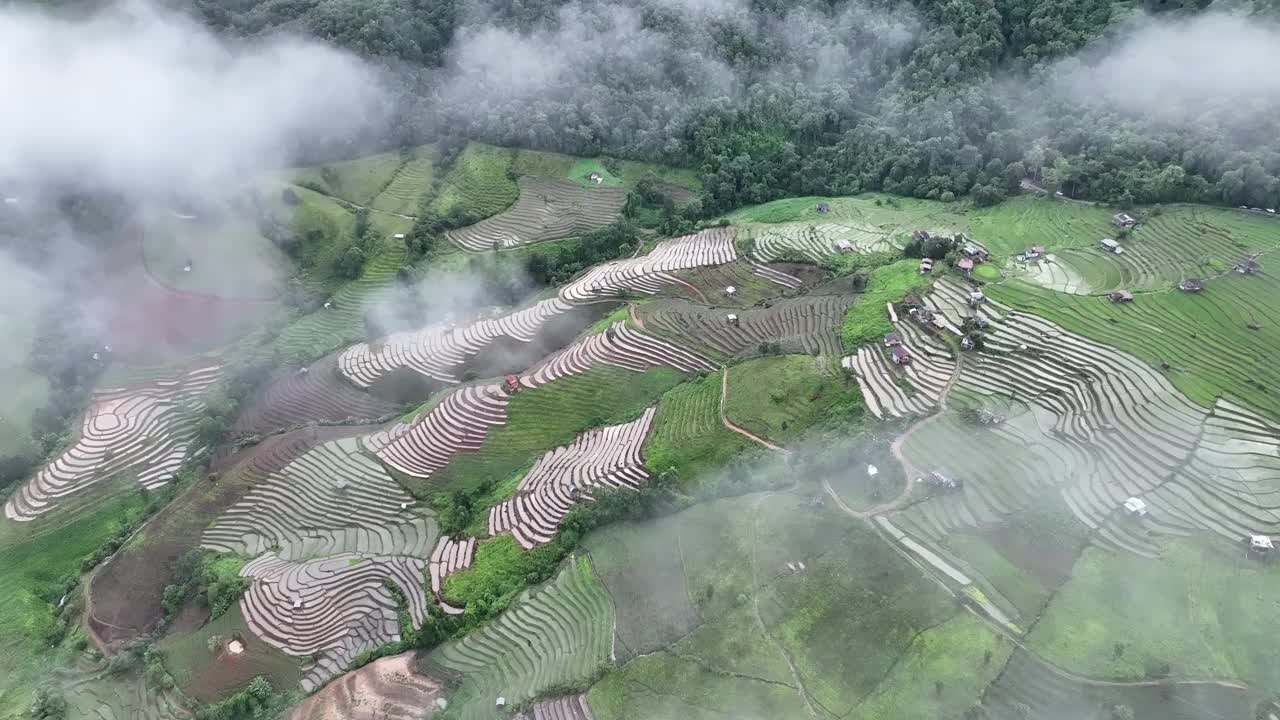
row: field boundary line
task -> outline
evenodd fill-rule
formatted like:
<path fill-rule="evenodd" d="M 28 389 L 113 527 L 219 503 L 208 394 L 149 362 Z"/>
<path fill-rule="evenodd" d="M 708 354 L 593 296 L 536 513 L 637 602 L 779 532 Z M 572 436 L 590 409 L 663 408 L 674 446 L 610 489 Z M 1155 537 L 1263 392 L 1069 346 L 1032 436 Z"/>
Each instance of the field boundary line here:
<path fill-rule="evenodd" d="M 724 426 L 732 431 L 747 437 L 757 443 L 772 450 L 780 452 L 787 456 L 791 455 L 792 451 L 766 440 L 731 422 L 727 417 L 726 410 L 728 391 L 728 366 L 722 368 L 722 388 L 720 408 L 720 417 Z"/>

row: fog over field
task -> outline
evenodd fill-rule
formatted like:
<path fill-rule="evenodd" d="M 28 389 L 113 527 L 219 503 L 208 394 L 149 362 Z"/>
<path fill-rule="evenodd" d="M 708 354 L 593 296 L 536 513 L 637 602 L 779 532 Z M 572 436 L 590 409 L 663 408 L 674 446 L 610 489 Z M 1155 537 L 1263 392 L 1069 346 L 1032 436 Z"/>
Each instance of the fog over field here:
<path fill-rule="evenodd" d="M 12 5 L 0 10 L 0 82 L 7 104 L 0 122 L 0 177 L 58 183 L 66 180 L 110 190 L 150 192 L 236 183 L 257 172 L 288 163 L 292 148 L 338 135 L 375 118 L 383 110 L 384 96 L 374 70 L 355 57 L 315 41 L 287 38 L 245 43 L 218 37 L 188 19 L 142 2 L 126 2 L 87 18 L 72 18 Z"/>

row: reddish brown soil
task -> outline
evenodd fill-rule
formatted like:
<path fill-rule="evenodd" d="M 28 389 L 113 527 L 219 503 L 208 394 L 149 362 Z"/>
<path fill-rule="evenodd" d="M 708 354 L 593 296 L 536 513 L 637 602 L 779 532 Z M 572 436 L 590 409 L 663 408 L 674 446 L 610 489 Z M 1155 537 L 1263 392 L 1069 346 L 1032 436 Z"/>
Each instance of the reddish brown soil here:
<path fill-rule="evenodd" d="M 108 650 L 113 650 L 129 640 L 153 630 L 163 615 L 161 601 L 165 587 L 172 582 L 174 569 L 179 558 L 199 545 L 201 533 L 220 513 L 235 503 L 264 475 L 283 466 L 318 443 L 354 434 L 362 429 L 338 427 L 312 427 L 271 437 L 259 444 L 218 460 L 214 467 L 222 470 L 217 481 L 199 480 L 152 519 L 146 528 L 140 542 L 119 553 L 95 573 L 90 585 L 86 621 Z"/>
<path fill-rule="evenodd" d="M 141 230 L 135 228 L 128 231 L 134 235 L 104 260 L 97 282 L 97 291 L 87 304 L 87 314 L 105 343 L 111 345 L 114 358 L 121 361 L 142 364 L 156 364 L 170 359 L 204 351 L 226 343 L 262 321 L 273 305 L 271 301 L 225 299 L 213 295 L 169 289 L 160 284 L 144 269 Z"/>
<path fill-rule="evenodd" d="M 291 716 L 291 720 L 383 720 L 387 718 L 426 720 L 436 713 L 435 699 L 440 696 L 441 686 L 430 678 L 415 671 L 411 652 L 384 658 L 342 676 L 330 683 L 300 705 Z"/>

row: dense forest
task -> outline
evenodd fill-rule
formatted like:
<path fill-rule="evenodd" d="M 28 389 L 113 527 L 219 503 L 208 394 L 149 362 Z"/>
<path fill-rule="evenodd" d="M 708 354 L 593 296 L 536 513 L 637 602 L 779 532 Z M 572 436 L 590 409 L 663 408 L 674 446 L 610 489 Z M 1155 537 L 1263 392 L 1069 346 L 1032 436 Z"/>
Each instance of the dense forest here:
<path fill-rule="evenodd" d="M 422 141 L 444 132 L 498 143 L 582 154 L 665 160 L 704 171 L 708 213 L 792 194 L 848 194 L 873 189 L 940 199 L 970 194 L 980 203 L 997 202 L 1027 176 L 1070 196 L 1126 203 L 1193 201 L 1273 207 L 1280 192 L 1280 85 L 1265 70 L 1280 64 L 1280 33 L 1270 21 L 1274 9 L 1263 3 L 1209 4 L 1209 0 L 1151 0 L 1138 6 L 1101 0 L 618 0 L 602 3 L 556 0 L 189 0 L 203 22 L 234 37 L 303 32 L 345 47 L 382 65 L 402 100 L 397 116 L 379 139 L 385 145 Z"/>

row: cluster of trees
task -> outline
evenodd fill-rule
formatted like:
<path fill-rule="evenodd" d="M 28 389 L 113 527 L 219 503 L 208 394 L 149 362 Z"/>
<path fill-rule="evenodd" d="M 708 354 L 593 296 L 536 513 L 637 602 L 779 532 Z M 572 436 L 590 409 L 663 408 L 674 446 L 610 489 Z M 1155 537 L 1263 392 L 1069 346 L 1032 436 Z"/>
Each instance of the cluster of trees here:
<path fill-rule="evenodd" d="M 162 600 L 165 623 L 171 621 L 189 599 L 195 599 L 203 606 L 209 609 L 211 618 L 218 618 L 229 609 L 249 587 L 249 579 L 238 576 L 238 566 L 234 563 L 218 563 L 215 555 L 198 550 L 191 550 L 179 558 L 174 574 L 174 582 L 165 588 Z"/>
<path fill-rule="evenodd" d="M 1127 203 L 1188 200 L 1274 207 L 1280 191 L 1280 113 L 1251 113 L 1247 128 L 1221 112 L 1178 123 L 1059 92 L 1060 60 L 1095 45 L 1123 45 L 1113 3 L 1103 0 L 743 0 L 720 7 L 642 0 L 587 5 L 566 0 L 377 0 L 245 0 L 235 3 L 194 0 L 195 11 L 216 28 L 245 36 L 298 28 L 382 63 L 404 99 L 382 138 L 388 145 L 450 135 L 586 155 L 607 154 L 700 168 L 707 185 L 706 213 L 796 194 L 841 194 L 878 190 L 945 200 L 968 194 L 983 203 L 996 203 L 1028 176 L 1072 196 Z M 1153 2 L 1145 10 L 1187 15 L 1202 11 L 1208 1 Z M 502 68 L 490 64 L 501 48 Z"/>

